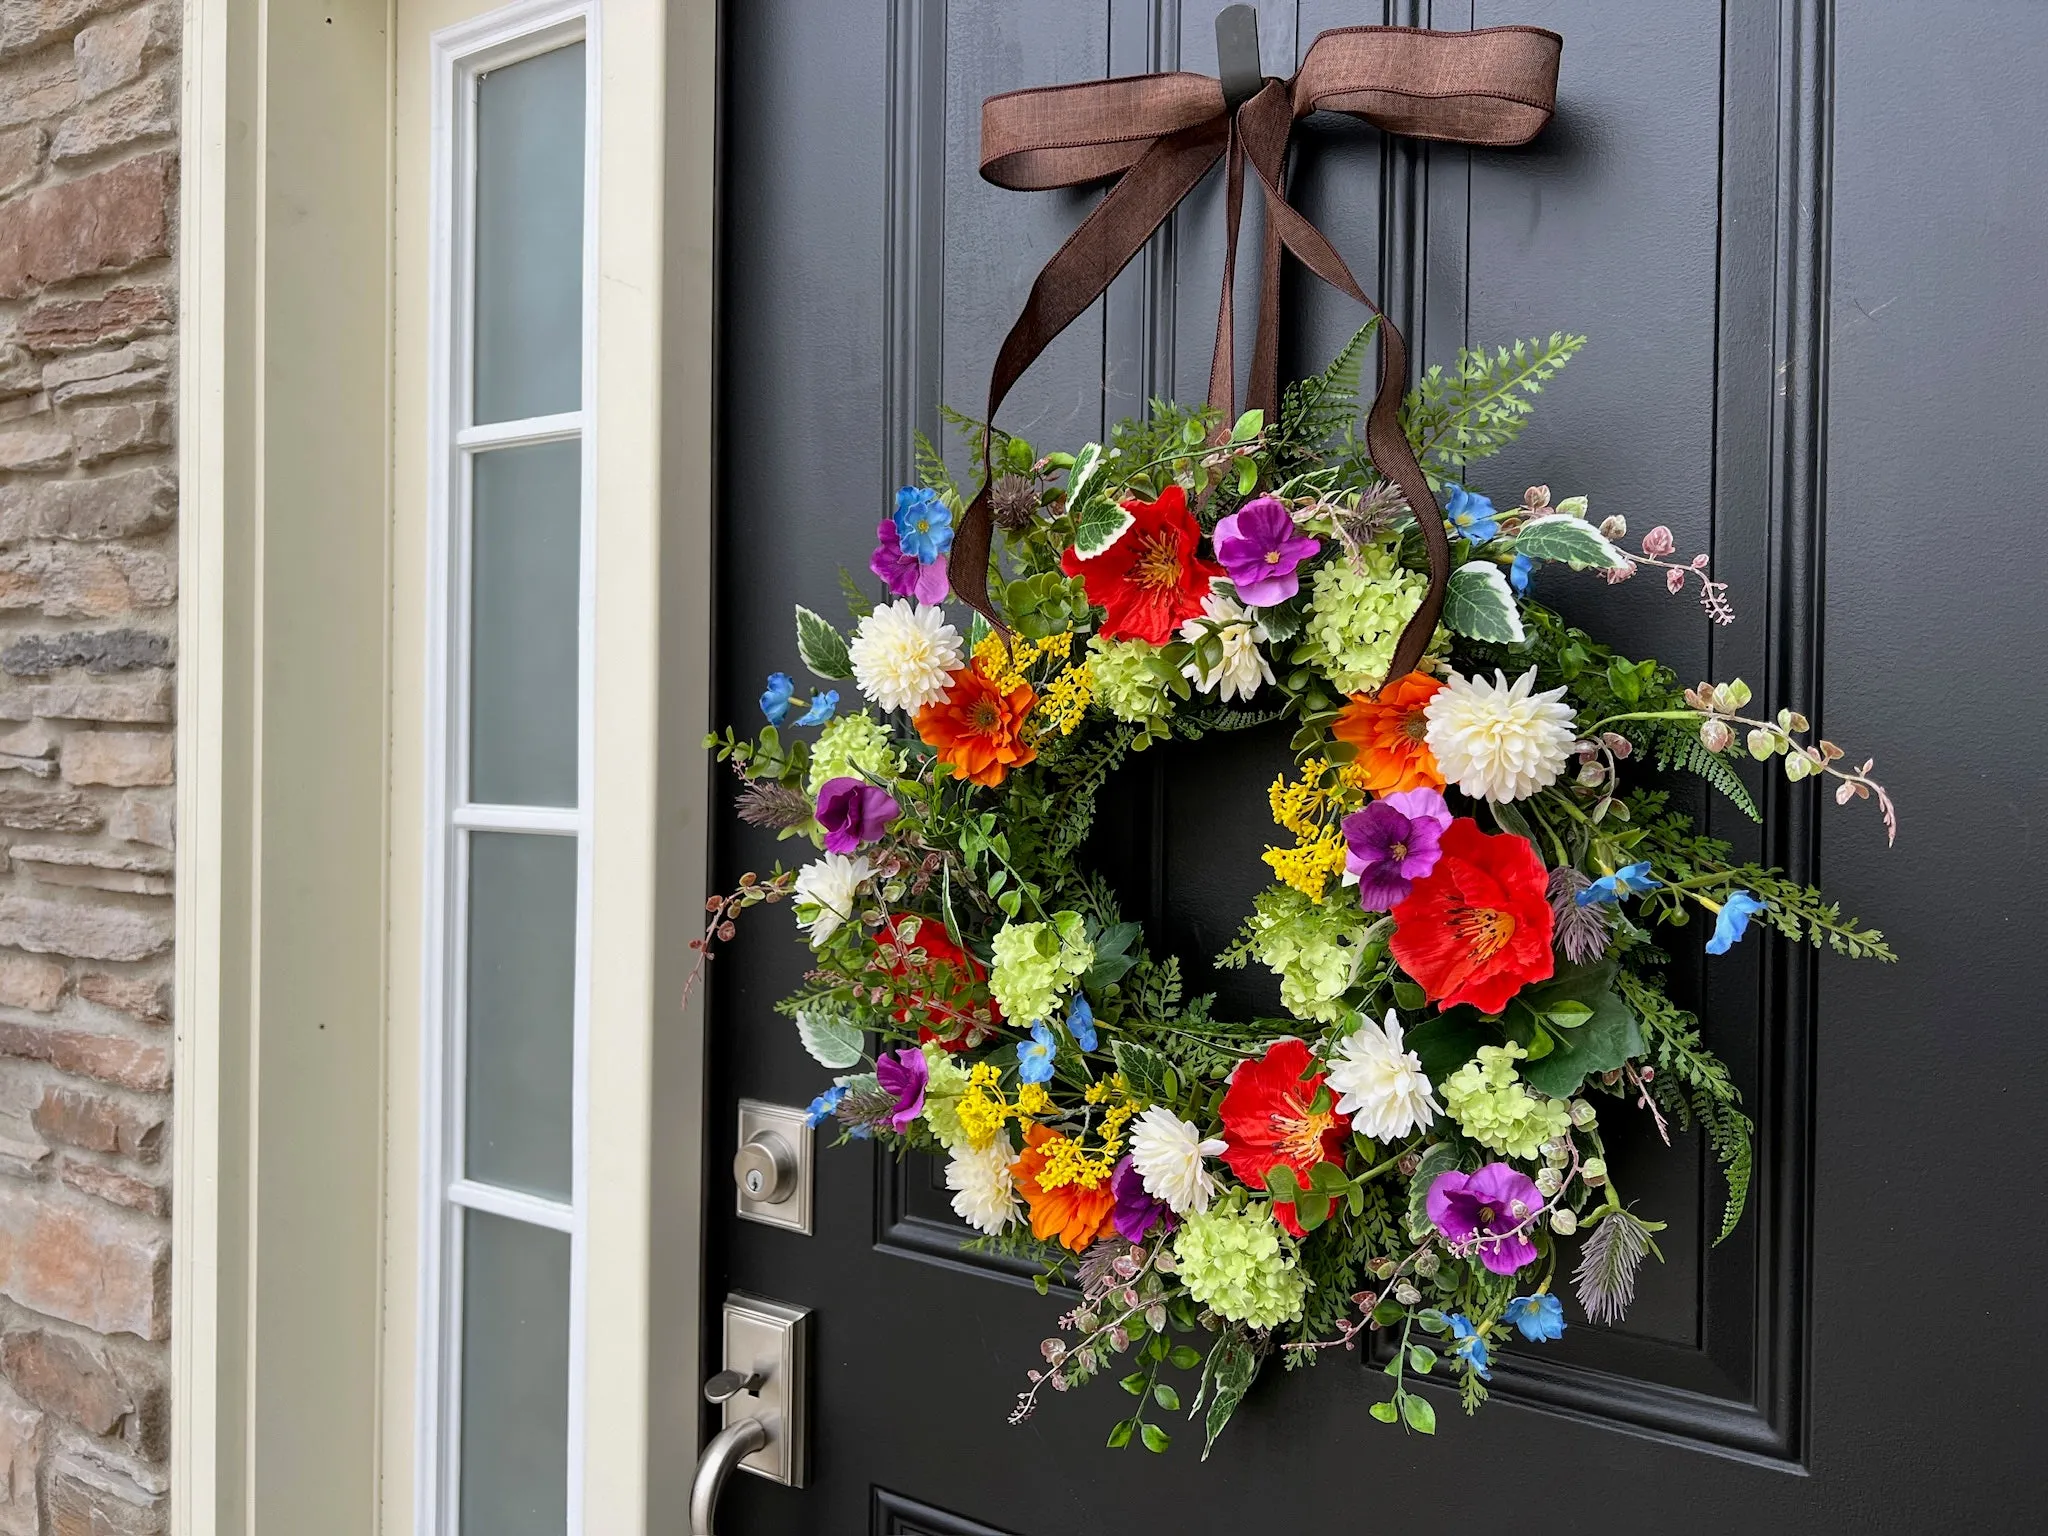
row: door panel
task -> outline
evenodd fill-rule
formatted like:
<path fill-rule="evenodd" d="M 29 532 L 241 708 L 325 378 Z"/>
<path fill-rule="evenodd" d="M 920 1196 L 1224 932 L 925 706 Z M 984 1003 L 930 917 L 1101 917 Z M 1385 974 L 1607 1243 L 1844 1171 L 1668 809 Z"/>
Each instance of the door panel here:
<path fill-rule="evenodd" d="M 2003 402 L 2039 398 L 2043 362 L 1988 317 L 2039 309 L 2040 177 L 2048 130 L 1972 79 L 2048 42 L 2048 15 L 2009 3 L 1956 30 L 1804 0 L 1765 5 L 1492 2 L 1391 5 L 1393 22 L 1550 25 L 1567 37 L 1557 121 L 1528 149 L 1488 153 L 1389 141 L 1347 119 L 1303 127 L 1291 189 L 1407 332 L 1421 361 L 1562 328 L 1593 337 L 1484 484 L 1499 497 L 1537 479 L 1712 555 L 1740 613 L 1726 630 L 1648 581 L 1616 590 L 1549 575 L 1542 599 L 1690 676 L 1747 677 L 1764 698 L 1813 701 L 1835 735 L 1877 751 L 1918 830 L 1885 855 L 1867 826 L 1763 780 L 1764 827 L 1711 810 L 1712 831 L 1835 892 L 1893 933 L 1905 963 L 1883 974 L 1768 941 L 1674 971 L 1748 1095 L 1760 1134 L 1750 1213 L 1730 1241 L 1711 1247 L 1721 1199 L 1696 1138 L 1620 1122 L 1615 1140 L 1641 1204 L 1672 1223 L 1628 1323 L 1504 1358 L 1489 1409 L 1424 1441 L 1371 1424 L 1372 1363 L 1347 1354 L 1260 1384 L 1212 1461 L 1102 1451 L 1114 1386 L 1056 1399 L 1021 1429 L 1003 1419 L 1058 1309 L 999 1262 L 965 1256 L 931 1165 L 821 1148 L 815 1238 L 715 1220 L 707 1296 L 741 1287 L 818 1308 L 813 1478 L 802 1494 L 746 1483 L 727 1494 L 734 1530 L 1258 1530 L 1382 1509 L 1445 1529 L 1444 1483 L 1512 1463 L 1518 1531 L 1634 1530 L 1652 1506 L 1664 1530 L 2019 1529 L 2017 1437 L 2042 1414 L 2040 1379 L 2001 1371 L 1980 1327 L 1943 1338 L 1948 1365 L 2002 1383 L 2003 1407 L 1938 1417 L 1885 1337 L 1928 1294 L 1927 1256 L 1893 1276 L 1907 1225 L 1991 1199 L 1952 1186 L 1955 1170 L 2018 1158 L 2019 1130 L 1976 1113 L 1983 1071 L 2038 1084 L 2048 1051 L 2014 1024 L 1973 1028 L 1930 1086 L 1927 1031 L 1959 990 L 1977 1019 L 2017 1018 L 2024 962 L 1969 953 L 1968 916 L 1986 900 L 1959 872 L 2029 797 L 2023 769 L 1955 782 L 1954 736 L 1987 735 L 2006 764 L 2041 750 L 2041 710 L 2008 717 L 2016 686 L 2040 703 L 2045 625 L 2017 561 L 1979 569 L 1987 518 L 2016 540 L 2019 512 L 1986 506 L 1967 535 L 1915 497 L 1998 462 L 2004 484 L 2048 472 L 2048 449 L 1990 432 L 1931 293 L 1953 267 L 1971 359 Z M 1005 194 L 975 176 L 980 97 L 1003 89 L 1154 68 L 1213 68 L 1212 6 L 1173 0 L 776 1 L 729 11 L 719 685 L 734 720 L 787 654 L 790 604 L 830 600 L 838 566 L 862 570 L 885 495 L 908 476 L 910 432 L 936 429 L 938 400 L 978 413 L 993 352 L 1043 260 L 1092 204 L 1092 194 Z M 1251 735 L 1147 754 L 1116 781 L 1095 856 L 1184 962 L 1216 952 L 1263 883 L 1264 797 L 1285 739 Z M 1072 446 L 1157 392 L 1204 392 L 1220 262 L 1221 188 L 1212 180 L 1013 394 L 1002 421 L 1041 445 Z M 714 1095 L 806 1103 L 822 1078 L 770 1007 L 800 975 L 802 952 L 775 920 L 755 921 L 714 968 Z M 1344 299 L 1290 270 L 1284 367 L 1318 367 L 1361 320 Z M 1321 29 L 1375 19 L 1333 0 L 1260 6 L 1267 69 L 1279 74 Z M 2045 1241 L 2033 1232 L 1993 1244 L 1960 1290 L 2012 1284 Z M 1948 84 L 1973 102 L 1966 130 L 1898 101 L 1905 76 Z M 720 882 L 776 855 L 721 810 Z M 1938 1118 L 1973 1124 L 1967 1158 L 1909 1151 Z M 1274 1006 L 1275 990 L 1235 972 L 1211 979 L 1229 1007 Z M 1927 638 L 1980 609 L 1992 648 Z M 1949 650 L 1990 666 L 1978 682 L 1928 658 Z M 709 1126 L 711 1167 L 730 1156 L 730 1116 Z M 1938 235 L 1909 213 L 1919 196 L 1937 197 Z M 1941 747 L 1917 724 L 1964 715 Z M 2042 876 L 2011 872 L 2039 909 Z"/>

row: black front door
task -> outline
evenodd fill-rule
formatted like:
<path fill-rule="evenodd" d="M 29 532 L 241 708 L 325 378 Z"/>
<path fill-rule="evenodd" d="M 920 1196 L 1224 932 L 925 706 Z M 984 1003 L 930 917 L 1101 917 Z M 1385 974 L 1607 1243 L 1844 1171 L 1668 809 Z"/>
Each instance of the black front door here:
<path fill-rule="evenodd" d="M 2047 473 L 2042 252 L 2048 249 L 2048 120 L 2038 111 L 2048 9 L 2016 0 L 1944 9 L 1792 0 L 1519 0 L 1479 4 L 1272 0 L 1260 6 L 1267 71 L 1284 75 L 1320 29 L 1368 22 L 1546 25 L 1566 37 L 1557 119 L 1529 149 L 1482 153 L 1387 140 L 1345 118 L 1298 134 L 1292 193 L 1404 327 L 1418 360 L 1566 329 L 1593 339 L 1487 479 L 1497 496 L 1540 480 L 1711 553 L 1741 612 L 1724 631 L 1655 590 L 1601 591 L 1601 625 L 1620 648 L 1808 706 L 1832 736 L 1875 750 L 1906 820 L 1892 852 L 1871 823 L 1764 780 L 1766 822 L 1712 828 L 1828 890 L 1891 935 L 1901 964 L 1863 967 L 1766 939 L 1676 978 L 1740 1080 L 1760 1133 L 1749 1218 L 1716 1248 L 1712 1162 L 1694 1138 L 1622 1148 L 1638 1198 L 1672 1224 L 1625 1327 L 1574 1326 L 1561 1344 L 1502 1362 L 1492 1403 L 1468 1421 L 1445 1394 L 1433 1440 L 1374 1424 L 1375 1363 L 1333 1350 L 1311 1371 L 1269 1370 L 1206 1465 L 1190 1430 L 1164 1456 L 1102 1448 L 1125 1400 L 1106 1380 L 1010 1428 L 1005 1417 L 1062 1305 L 998 1262 L 967 1257 L 932 1165 L 819 1146 L 813 1236 L 742 1222 L 712 1194 L 706 1355 L 717 1360 L 719 1299 L 735 1288 L 815 1308 L 810 1486 L 796 1492 L 742 1477 L 726 1494 L 722 1530 L 763 1533 L 1454 1531 L 2011 1531 L 2037 1529 L 2044 1394 L 2035 1293 L 2048 1246 L 2037 1204 L 2048 1046 L 2037 1021 L 2045 879 L 2034 847 L 2048 660 L 2036 508 Z M 1027 85 L 1214 63 L 1213 0 L 753 0 L 726 8 L 719 597 L 721 717 L 745 723 L 764 674 L 791 663 L 791 605 L 835 606 L 838 568 L 863 569 L 876 522 L 942 402 L 976 410 L 997 340 L 1092 194 L 1007 194 L 975 175 L 981 98 Z M 1012 394 L 1003 419 L 1041 445 L 1077 446 L 1156 395 L 1203 395 L 1219 265 L 1220 188 L 1213 181 Z M 1286 743 L 1254 738 L 1142 758 L 1117 785 L 1128 867 L 1148 874 L 1127 900 L 1180 954 L 1214 954 L 1262 884 L 1266 826 L 1221 808 L 1259 803 Z M 709 1168 L 728 1164 L 739 1097 L 804 1105 L 827 1081 L 773 1008 L 804 966 L 783 914 L 770 908 L 714 966 Z M 1287 372 L 1317 368 L 1361 320 L 1339 296 L 1289 274 Z M 778 855 L 720 804 L 720 888 Z"/>

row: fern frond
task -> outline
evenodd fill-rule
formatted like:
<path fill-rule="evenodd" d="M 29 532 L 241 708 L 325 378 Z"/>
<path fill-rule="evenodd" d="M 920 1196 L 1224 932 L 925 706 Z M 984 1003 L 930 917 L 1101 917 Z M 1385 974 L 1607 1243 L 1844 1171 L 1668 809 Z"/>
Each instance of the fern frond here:
<path fill-rule="evenodd" d="M 959 499 L 959 489 L 941 451 L 921 429 L 914 432 L 913 447 L 913 469 L 919 484 L 937 492 L 956 505 Z"/>
<path fill-rule="evenodd" d="M 1762 822 L 1761 813 L 1727 755 L 1710 751 L 1700 739 L 1696 728 L 1684 722 L 1658 721 L 1649 723 L 1653 726 L 1648 744 L 1654 749 L 1656 765 L 1660 771 L 1683 770 L 1702 778 L 1753 821 Z"/>
<path fill-rule="evenodd" d="M 1457 478 L 1471 461 L 1497 453 L 1517 439 L 1533 408 L 1533 398 L 1587 340 L 1582 336 L 1554 332 L 1549 338 L 1519 341 L 1511 348 L 1461 350 L 1450 371 L 1433 364 L 1404 399 L 1400 422 L 1425 469 L 1438 478 Z"/>
<path fill-rule="evenodd" d="M 1717 1244 L 1732 1234 L 1741 1219 L 1753 1170 L 1752 1123 L 1741 1107 L 1741 1096 L 1725 1065 L 1702 1044 L 1698 1017 L 1672 1003 L 1655 983 L 1625 968 L 1615 978 L 1622 998 L 1638 1016 L 1647 1050 L 1657 1069 L 1651 1088 L 1654 1099 L 1686 1129 L 1698 1122 L 1721 1167 L 1726 1193 Z"/>
<path fill-rule="evenodd" d="M 1378 321 L 1375 316 L 1357 331 L 1322 372 L 1288 386 L 1283 393 L 1274 440 L 1275 456 L 1290 461 L 1315 457 L 1328 442 L 1355 422 L 1359 414 L 1363 360 Z"/>

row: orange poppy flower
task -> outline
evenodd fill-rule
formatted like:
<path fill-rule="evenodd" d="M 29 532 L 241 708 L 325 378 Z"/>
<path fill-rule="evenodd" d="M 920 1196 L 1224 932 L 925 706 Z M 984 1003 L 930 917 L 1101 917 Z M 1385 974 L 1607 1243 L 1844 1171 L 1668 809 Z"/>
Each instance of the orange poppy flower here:
<path fill-rule="evenodd" d="M 1356 747 L 1357 753 L 1348 776 L 1368 792 L 1378 797 L 1421 787 L 1443 789 L 1446 782 L 1425 739 L 1427 725 L 1423 709 L 1444 683 L 1421 672 L 1412 672 L 1382 688 L 1378 696 L 1355 695 L 1343 709 L 1332 731 L 1338 739 Z"/>
<path fill-rule="evenodd" d="M 1034 690 L 1026 683 L 1005 691 L 990 681 L 975 664 L 953 672 L 946 698 L 919 710 L 914 720 L 920 736 L 958 776 L 990 788 L 1001 783 L 1010 769 L 1033 762 L 1036 748 L 1021 739 L 1022 724 L 1037 700 Z"/>
<path fill-rule="evenodd" d="M 1111 1224 L 1115 1199 L 1108 1182 L 1092 1189 L 1069 1184 L 1053 1190 L 1042 1190 L 1037 1181 L 1047 1159 L 1042 1146 L 1057 1137 L 1055 1132 L 1035 1122 L 1026 1129 L 1026 1149 L 1010 1167 L 1016 1186 L 1028 1204 L 1032 1234 L 1042 1242 L 1056 1237 L 1062 1245 L 1079 1254 L 1093 1244 Z"/>

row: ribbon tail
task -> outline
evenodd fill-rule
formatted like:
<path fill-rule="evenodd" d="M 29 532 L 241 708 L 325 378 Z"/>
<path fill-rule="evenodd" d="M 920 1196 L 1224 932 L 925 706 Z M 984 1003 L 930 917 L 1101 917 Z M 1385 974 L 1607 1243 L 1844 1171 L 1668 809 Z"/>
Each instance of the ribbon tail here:
<path fill-rule="evenodd" d="M 1375 467 L 1401 490 L 1423 534 L 1429 569 L 1429 585 L 1417 611 L 1404 628 L 1382 687 L 1414 670 L 1423 657 L 1441 615 L 1451 571 L 1451 556 L 1443 516 L 1398 419 L 1407 376 L 1406 345 L 1399 331 L 1365 293 L 1338 252 L 1311 222 L 1291 207 L 1255 152 L 1250 158 L 1266 198 L 1268 226 L 1308 269 L 1379 317 L 1381 345 L 1378 385 L 1366 419 L 1366 445 Z"/>
<path fill-rule="evenodd" d="M 1011 633 L 989 597 L 988 582 L 994 528 L 990 503 L 995 413 L 1017 380 L 1067 326 L 1096 301 L 1224 151 L 1228 126 L 1220 119 L 1162 136 L 1153 142 L 1047 262 L 1035 281 L 1023 309 L 999 349 L 991 377 L 987 412 L 988 436 L 981 485 L 956 527 L 950 572 L 954 595 L 984 618 L 1006 641 Z"/>

